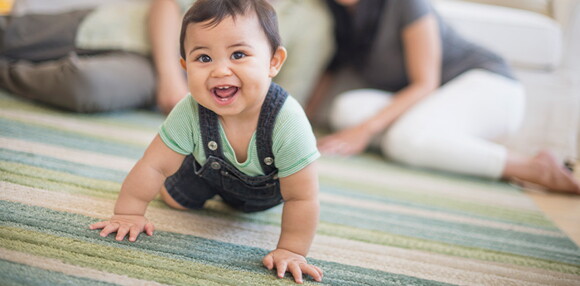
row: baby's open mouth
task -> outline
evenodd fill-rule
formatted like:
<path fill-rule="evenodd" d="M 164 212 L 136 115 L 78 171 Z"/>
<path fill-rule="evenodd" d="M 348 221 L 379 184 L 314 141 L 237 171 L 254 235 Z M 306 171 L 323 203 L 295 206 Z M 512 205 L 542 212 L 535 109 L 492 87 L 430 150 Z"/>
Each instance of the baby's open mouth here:
<path fill-rule="evenodd" d="M 212 89 L 212 92 L 218 101 L 226 102 L 230 99 L 236 94 L 239 89 L 238 87 L 232 86 L 219 86 L 221 87 L 216 87 Z"/>

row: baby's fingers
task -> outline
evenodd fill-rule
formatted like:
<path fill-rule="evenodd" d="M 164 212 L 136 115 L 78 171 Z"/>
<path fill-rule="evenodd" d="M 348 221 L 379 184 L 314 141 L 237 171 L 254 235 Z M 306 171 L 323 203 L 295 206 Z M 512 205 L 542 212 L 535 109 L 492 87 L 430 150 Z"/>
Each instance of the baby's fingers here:
<path fill-rule="evenodd" d="M 303 283 L 302 277 L 302 273 L 301 266 L 296 263 L 290 263 L 288 266 L 288 270 L 292 275 L 293 276 L 296 283 L 301 284 Z"/>
<path fill-rule="evenodd" d="M 283 278 L 287 269 L 288 263 L 284 261 L 280 261 L 276 263 L 277 274 L 279 278 Z"/>
<path fill-rule="evenodd" d="M 300 266 L 302 273 L 309 275 L 316 281 L 320 282 L 322 280 L 323 276 L 323 272 L 319 267 L 312 265 L 302 263 Z"/>
<path fill-rule="evenodd" d="M 105 237 L 109 235 L 110 233 L 115 232 L 116 232 L 119 227 L 119 224 L 117 223 L 110 223 L 106 225 L 100 233 L 100 236 Z"/>
<path fill-rule="evenodd" d="M 133 226 L 130 228 L 129 235 L 129 241 L 133 242 L 136 241 L 137 238 L 140 233 L 141 232 L 137 226 Z"/>
<path fill-rule="evenodd" d="M 117 231 L 116 240 L 118 241 L 122 241 L 127 234 L 128 234 L 130 229 L 129 227 L 125 225 L 121 225 L 118 229 Z"/>
<path fill-rule="evenodd" d="M 324 273 L 322 269 L 314 265 L 310 265 L 319 273 L 320 277 L 320 281 L 321 281 L 324 275 Z M 317 281 L 319 281 L 318 279 Z"/>
<path fill-rule="evenodd" d="M 147 235 L 152 236 L 154 231 L 154 225 L 151 223 L 147 223 L 144 228 L 144 230 Z"/>
<path fill-rule="evenodd" d="M 273 256 L 271 253 L 267 255 L 263 258 L 263 265 L 269 270 L 273 269 L 274 265 L 274 261 Z"/>
<path fill-rule="evenodd" d="M 108 225 L 109 223 L 109 221 L 100 221 L 102 222 L 98 222 L 90 225 L 89 228 L 92 229 L 101 229 Z"/>

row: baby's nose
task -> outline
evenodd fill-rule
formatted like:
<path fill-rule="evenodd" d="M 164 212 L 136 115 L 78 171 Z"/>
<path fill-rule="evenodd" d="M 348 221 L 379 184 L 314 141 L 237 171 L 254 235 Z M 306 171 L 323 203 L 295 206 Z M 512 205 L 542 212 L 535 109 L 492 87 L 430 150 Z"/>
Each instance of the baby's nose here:
<path fill-rule="evenodd" d="M 214 68 L 212 72 L 212 76 L 215 77 L 222 77 L 231 75 L 232 73 L 229 63 L 225 62 L 226 61 L 223 61 L 219 62 L 215 62 Z"/>

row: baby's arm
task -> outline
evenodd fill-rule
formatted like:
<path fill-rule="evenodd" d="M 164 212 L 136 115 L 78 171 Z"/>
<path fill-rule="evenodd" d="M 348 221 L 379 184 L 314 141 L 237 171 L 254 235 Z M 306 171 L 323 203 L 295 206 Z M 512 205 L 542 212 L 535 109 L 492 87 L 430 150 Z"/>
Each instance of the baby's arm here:
<path fill-rule="evenodd" d="M 279 277 L 283 277 L 286 271 L 291 272 L 297 283 L 302 283 L 302 273 L 310 275 L 317 281 L 321 281 L 323 274 L 321 269 L 313 265 L 309 265 L 305 259 L 313 240 L 315 234 L 319 216 L 318 185 L 317 173 L 315 164 L 314 162 L 300 171 L 292 175 L 280 179 L 282 195 L 285 201 L 284 204 L 282 218 L 282 229 L 277 248 L 264 257 L 263 262 L 268 269 L 276 268 Z"/>
<path fill-rule="evenodd" d="M 113 216 L 107 221 L 103 221 L 90 225 L 91 229 L 102 229 L 100 234 L 104 237 L 113 232 L 117 232 L 116 240 L 122 240 L 129 233 L 129 241 L 135 241 L 137 237 L 141 232 L 145 231 L 148 235 L 152 235 L 154 227 L 144 216 L 148 205 L 158 194 L 166 178 L 176 172 L 182 163 L 184 156 L 175 152 L 166 146 L 157 135 L 147 149 L 144 155 L 131 170 L 123 183 L 119 196 L 116 203 Z"/>

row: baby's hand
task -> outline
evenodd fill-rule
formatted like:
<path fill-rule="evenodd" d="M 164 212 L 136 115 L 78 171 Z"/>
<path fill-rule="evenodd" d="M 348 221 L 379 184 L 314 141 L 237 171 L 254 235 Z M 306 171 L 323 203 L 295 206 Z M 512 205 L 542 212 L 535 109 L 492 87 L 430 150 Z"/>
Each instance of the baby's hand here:
<path fill-rule="evenodd" d="M 103 229 L 100 233 L 101 236 L 104 237 L 113 232 L 117 232 L 116 239 L 121 242 L 128 233 L 129 235 L 129 241 L 135 241 L 137 237 L 141 232 L 145 232 L 149 236 L 153 235 L 154 227 L 144 216 L 138 215 L 114 215 L 110 220 L 98 222 L 90 225 L 90 229 Z"/>
<path fill-rule="evenodd" d="M 312 276 L 314 280 L 320 282 L 323 276 L 323 271 L 319 267 L 308 264 L 304 256 L 282 249 L 277 249 L 267 254 L 263 259 L 264 266 L 270 270 L 275 267 L 279 278 L 283 278 L 286 271 L 288 271 L 293 275 L 295 282 L 301 284 L 303 283 L 302 276 L 303 273 Z"/>

